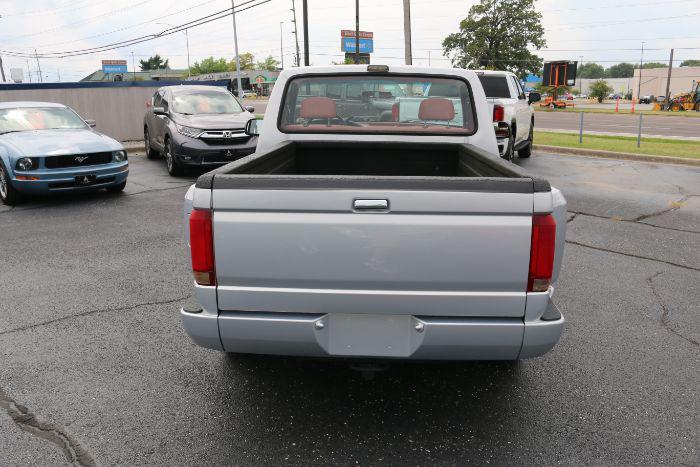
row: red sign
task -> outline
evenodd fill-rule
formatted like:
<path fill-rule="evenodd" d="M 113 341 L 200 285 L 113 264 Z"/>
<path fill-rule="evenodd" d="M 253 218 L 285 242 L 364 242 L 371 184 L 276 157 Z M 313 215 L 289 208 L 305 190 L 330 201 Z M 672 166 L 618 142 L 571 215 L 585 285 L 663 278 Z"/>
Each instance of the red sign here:
<path fill-rule="evenodd" d="M 125 60 L 102 60 L 102 65 L 121 65 L 125 66 L 127 65 L 127 61 Z"/>
<path fill-rule="evenodd" d="M 341 37 L 352 37 L 352 38 L 356 37 L 356 31 L 354 30 L 341 30 Z M 373 32 L 361 31 L 359 31 L 359 37 L 362 38 L 369 39 L 373 39 Z"/>

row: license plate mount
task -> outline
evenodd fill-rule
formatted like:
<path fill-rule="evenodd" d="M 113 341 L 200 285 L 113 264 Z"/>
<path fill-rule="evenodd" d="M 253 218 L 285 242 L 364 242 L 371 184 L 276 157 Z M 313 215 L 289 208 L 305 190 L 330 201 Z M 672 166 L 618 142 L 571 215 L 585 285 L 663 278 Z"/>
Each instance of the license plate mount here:
<path fill-rule="evenodd" d="M 348 356 L 407 357 L 412 353 L 412 343 L 413 317 L 408 315 L 333 314 L 329 314 L 328 319 L 328 350 L 331 355 Z"/>
<path fill-rule="evenodd" d="M 96 175 L 92 174 L 84 174 L 82 175 L 76 175 L 74 179 L 75 181 L 75 185 L 78 186 L 88 186 L 93 184 L 96 183 Z"/>

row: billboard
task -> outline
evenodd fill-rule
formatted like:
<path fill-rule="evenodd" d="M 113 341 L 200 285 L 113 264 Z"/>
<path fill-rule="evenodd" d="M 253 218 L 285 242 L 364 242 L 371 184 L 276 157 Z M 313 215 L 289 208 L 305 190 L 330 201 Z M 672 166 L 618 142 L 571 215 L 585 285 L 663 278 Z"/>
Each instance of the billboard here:
<path fill-rule="evenodd" d="M 343 52 L 354 53 L 356 50 L 356 40 L 354 37 L 350 38 L 346 37 L 342 37 L 341 42 L 341 49 Z M 359 53 L 373 53 L 373 39 L 366 39 L 360 38 L 359 49 Z"/>
<path fill-rule="evenodd" d="M 558 61 L 554 62 L 544 62 L 543 81 L 543 85 L 548 86 L 574 86 L 576 81 L 577 61 Z"/>
<path fill-rule="evenodd" d="M 127 60 L 102 60 L 102 71 L 106 74 L 127 73 Z"/>

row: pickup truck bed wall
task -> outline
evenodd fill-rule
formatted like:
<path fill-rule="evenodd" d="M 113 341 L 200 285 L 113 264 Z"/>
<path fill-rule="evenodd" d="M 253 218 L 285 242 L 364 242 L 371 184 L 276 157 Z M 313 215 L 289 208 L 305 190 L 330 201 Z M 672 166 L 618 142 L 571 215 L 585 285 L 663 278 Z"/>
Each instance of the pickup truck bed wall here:
<path fill-rule="evenodd" d="M 287 141 L 264 152 L 258 152 L 203 175 L 197 181 L 196 187 L 205 189 L 266 188 L 274 189 L 353 188 L 357 189 L 366 188 L 475 191 L 515 193 L 549 192 L 550 188 L 548 181 L 535 178 L 517 166 L 494 157 L 479 148 L 467 144 L 445 143 L 430 143 L 366 142 L 356 143 L 324 141 Z"/>

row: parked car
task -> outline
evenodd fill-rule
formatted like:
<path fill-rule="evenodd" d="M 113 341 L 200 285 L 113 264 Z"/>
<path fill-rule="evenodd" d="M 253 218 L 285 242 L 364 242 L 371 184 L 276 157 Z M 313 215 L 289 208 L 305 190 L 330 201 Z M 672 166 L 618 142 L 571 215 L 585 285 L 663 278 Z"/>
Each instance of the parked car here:
<path fill-rule="evenodd" d="M 477 71 L 477 75 L 482 85 L 488 101 L 493 106 L 493 119 L 498 145 L 499 153 L 505 160 L 514 160 L 517 155 L 524 158 L 531 156 L 534 124 L 534 110 L 530 104 L 541 100 L 540 94 L 536 92 L 531 92 L 526 96 L 518 79 L 513 73 L 502 71 Z"/>
<path fill-rule="evenodd" d="M 242 90 L 241 93 L 240 97 L 243 99 L 246 98 L 257 98 L 258 96 L 256 92 L 252 90 Z"/>
<path fill-rule="evenodd" d="M 468 360 L 515 360 L 544 354 L 558 342 L 565 321 L 551 298 L 562 259 L 566 225 L 566 203 L 560 191 L 499 156 L 492 126 L 492 112 L 477 75 L 471 70 L 379 65 L 349 65 L 287 69 L 280 73 L 263 121 L 250 120 L 246 130 L 251 136 L 260 133 L 257 153 L 200 176 L 185 197 L 185 227 L 198 305 L 180 310 L 184 327 L 196 344 L 227 352 L 328 357 L 357 357 Z M 382 120 L 383 110 L 356 104 L 354 98 L 381 86 L 404 88 L 405 96 L 397 97 L 390 121 Z M 353 89 L 343 100 L 336 97 L 341 89 Z M 416 97 L 414 89 L 426 90 Z"/>
<path fill-rule="evenodd" d="M 126 150 L 119 142 L 94 130 L 95 121 L 85 120 L 70 108 L 61 104 L 42 102 L 0 102 L 0 199 L 4 204 L 13 205 L 21 201 L 23 193 L 39 195 L 77 191 L 90 191 L 102 189 L 118 192 L 125 188 L 129 169 Z"/>
<path fill-rule="evenodd" d="M 642 104 L 649 104 L 654 102 L 654 96 L 652 95 L 645 95 L 647 96 L 643 96 L 639 99 L 639 103 Z"/>
<path fill-rule="evenodd" d="M 169 174 L 175 176 L 180 175 L 186 167 L 208 167 L 213 168 L 243 157 L 254 152 L 257 138 L 245 134 L 244 129 L 247 121 L 254 118 L 252 106 L 244 107 L 227 89 L 212 86 L 194 85 L 185 86 L 166 86 L 158 89 L 148 104 L 144 120 L 144 140 L 148 158 L 153 159 L 164 156 Z"/>

